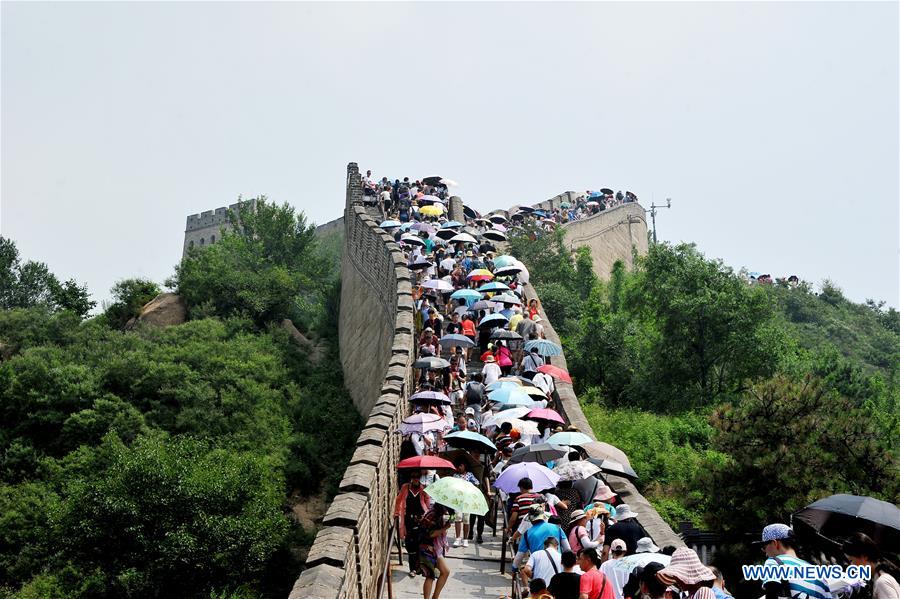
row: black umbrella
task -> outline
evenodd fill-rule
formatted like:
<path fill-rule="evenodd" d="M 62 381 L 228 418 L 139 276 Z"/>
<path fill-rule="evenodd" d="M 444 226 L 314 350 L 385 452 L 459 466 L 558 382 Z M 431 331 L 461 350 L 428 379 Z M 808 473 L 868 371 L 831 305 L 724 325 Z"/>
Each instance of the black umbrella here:
<path fill-rule="evenodd" d="M 434 265 L 430 262 L 426 260 L 424 261 L 417 261 L 407 267 L 411 270 L 422 270 L 430 268 Z"/>
<path fill-rule="evenodd" d="M 519 212 L 515 213 L 510 217 L 514 220 L 520 220 L 524 219 L 525 213 Z"/>
<path fill-rule="evenodd" d="M 427 185 L 436 186 L 445 186 L 441 182 L 442 177 L 438 176 L 430 176 L 422 179 L 422 183 Z"/>
<path fill-rule="evenodd" d="M 614 194 L 613 190 L 612 190 L 608 188 L 601 188 L 599 192 L 605 195 L 612 195 Z"/>
<path fill-rule="evenodd" d="M 447 228 L 445 229 L 441 229 L 436 232 L 436 236 L 442 239 L 446 240 L 450 239 L 459 233 L 451 228 Z"/>
<path fill-rule="evenodd" d="M 532 207 L 526 206 L 522 206 L 518 207 L 519 211 L 527 213 L 531 213 L 535 211 L 536 210 Z"/>
<path fill-rule="evenodd" d="M 882 548 L 892 552 L 900 551 L 900 508 L 891 503 L 866 496 L 858 496 L 846 494 L 836 494 L 817 501 L 793 514 L 792 521 L 805 525 L 824 537 L 837 541 L 843 540 L 857 532 L 862 532 L 868 535 Z"/>
<path fill-rule="evenodd" d="M 484 465 L 467 451 L 462 449 L 455 449 L 442 452 L 438 455 L 456 465 L 460 460 L 464 460 L 468 465 L 468 469 L 480 482 L 484 475 Z"/>
<path fill-rule="evenodd" d="M 514 275 L 518 273 L 522 270 L 519 266 L 510 265 L 495 270 L 494 273 L 495 277 L 500 276 L 509 276 Z"/>
<path fill-rule="evenodd" d="M 522 447 L 514 451 L 508 463 L 532 462 L 545 463 L 563 457 L 569 452 L 564 448 L 560 446 L 547 443 L 541 443 Z"/>
<path fill-rule="evenodd" d="M 516 332 L 498 328 L 494 330 L 490 337 L 492 339 L 518 340 L 522 339 L 522 336 Z"/>
<path fill-rule="evenodd" d="M 451 365 L 446 359 L 432 356 L 421 358 L 414 362 L 413 367 L 416 368 L 424 368 L 432 370 L 447 368 Z"/>
<path fill-rule="evenodd" d="M 472 208 L 464 205 L 463 208 L 464 215 L 468 218 L 473 219 L 477 219 L 479 216 L 478 212 Z"/>
<path fill-rule="evenodd" d="M 499 231 L 495 230 L 489 230 L 482 234 L 484 238 L 496 241 L 506 241 L 506 235 Z"/>
<path fill-rule="evenodd" d="M 636 472 L 629 466 L 613 460 L 608 459 L 590 458 L 587 461 L 598 466 L 603 473 L 617 476 L 634 481 L 639 478 Z"/>

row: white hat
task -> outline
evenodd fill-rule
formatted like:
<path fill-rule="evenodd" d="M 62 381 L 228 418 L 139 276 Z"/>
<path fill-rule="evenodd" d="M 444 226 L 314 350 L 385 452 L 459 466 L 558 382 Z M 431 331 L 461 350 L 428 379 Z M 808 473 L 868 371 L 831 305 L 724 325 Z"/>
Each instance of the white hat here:
<path fill-rule="evenodd" d="M 475 412 L 474 408 L 470 407 L 469 407 L 465 409 L 465 414 L 470 414 L 474 415 L 475 413 Z"/>
<path fill-rule="evenodd" d="M 619 521 L 637 517 L 637 513 L 632 511 L 629 505 L 623 503 L 616 507 L 616 520 Z"/>
<path fill-rule="evenodd" d="M 614 539 L 610 545 L 610 552 L 627 552 L 627 545 L 623 539 Z"/>
<path fill-rule="evenodd" d="M 656 553 L 659 551 L 659 547 L 655 545 L 650 537 L 643 537 L 637 541 L 636 553 Z"/>

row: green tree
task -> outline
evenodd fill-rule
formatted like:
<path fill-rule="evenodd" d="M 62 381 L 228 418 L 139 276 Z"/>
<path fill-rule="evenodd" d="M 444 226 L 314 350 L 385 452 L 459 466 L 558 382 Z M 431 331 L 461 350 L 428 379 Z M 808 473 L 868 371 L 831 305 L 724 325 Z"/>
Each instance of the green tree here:
<path fill-rule="evenodd" d="M 143 306 L 162 292 L 156 283 L 147 279 L 133 278 L 118 281 L 111 290 L 113 301 L 105 309 L 105 313 L 110 325 L 116 328 L 122 328 L 130 319 L 138 316 Z"/>

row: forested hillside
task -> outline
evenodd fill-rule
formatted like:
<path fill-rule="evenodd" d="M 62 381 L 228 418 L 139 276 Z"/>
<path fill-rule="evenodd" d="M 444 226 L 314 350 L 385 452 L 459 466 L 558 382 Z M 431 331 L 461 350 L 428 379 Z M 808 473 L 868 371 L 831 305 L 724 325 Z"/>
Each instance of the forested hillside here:
<path fill-rule="evenodd" d="M 344 388 L 336 346 L 340 244 L 319 245 L 302 213 L 260 200 L 256 212 L 241 214 L 242 234 L 225 234 L 217 244 L 192 250 L 166 284 L 187 301 L 188 321 L 162 329 L 134 319 L 160 289 L 152 280 L 124 279 L 113 290 L 114 300 L 98 316 L 85 318 L 91 308 L 86 290 L 73 281 L 60 284 L 45 266 L 21 259 L 12 240 L 0 239 L 2 292 L 0 318 L 0 478 L 0 586 L 4 595 L 19 597 L 286 597 L 314 531 L 304 529 L 293 515 L 295 506 L 309 496 L 333 493 L 361 424 Z"/>
<path fill-rule="evenodd" d="M 682 519 L 723 534 L 726 541 L 739 548 L 767 522 L 786 521 L 791 512 L 828 494 L 842 492 L 876 496 L 896 503 L 900 497 L 900 380 L 900 314 L 875 302 L 852 304 L 829 282 L 818 295 L 806 284 L 751 285 L 722 262 L 705 258 L 694 245 L 655 244 L 630 273 L 618 262 L 607 284 L 595 279 L 586 248 L 572 255 L 564 245 L 563 231 L 559 228 L 552 234 L 530 230 L 511 238 L 512 251 L 529 266 L 533 282 L 562 341 L 580 400 L 598 438 L 624 449 L 641 478 L 638 487 L 673 527 Z"/>

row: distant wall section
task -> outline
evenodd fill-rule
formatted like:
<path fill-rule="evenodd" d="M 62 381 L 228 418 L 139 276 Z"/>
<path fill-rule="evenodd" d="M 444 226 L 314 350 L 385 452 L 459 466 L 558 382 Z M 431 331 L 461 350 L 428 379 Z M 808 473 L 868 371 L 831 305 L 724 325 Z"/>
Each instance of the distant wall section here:
<path fill-rule="evenodd" d="M 183 258 L 191 247 L 198 246 L 202 247 L 216 242 L 221 239 L 222 230 L 228 231 L 232 229 L 229 216 L 229 211 L 238 212 L 241 202 L 222 207 L 187 216 L 183 248 Z M 251 208 L 255 207 L 255 198 L 246 202 Z"/>

